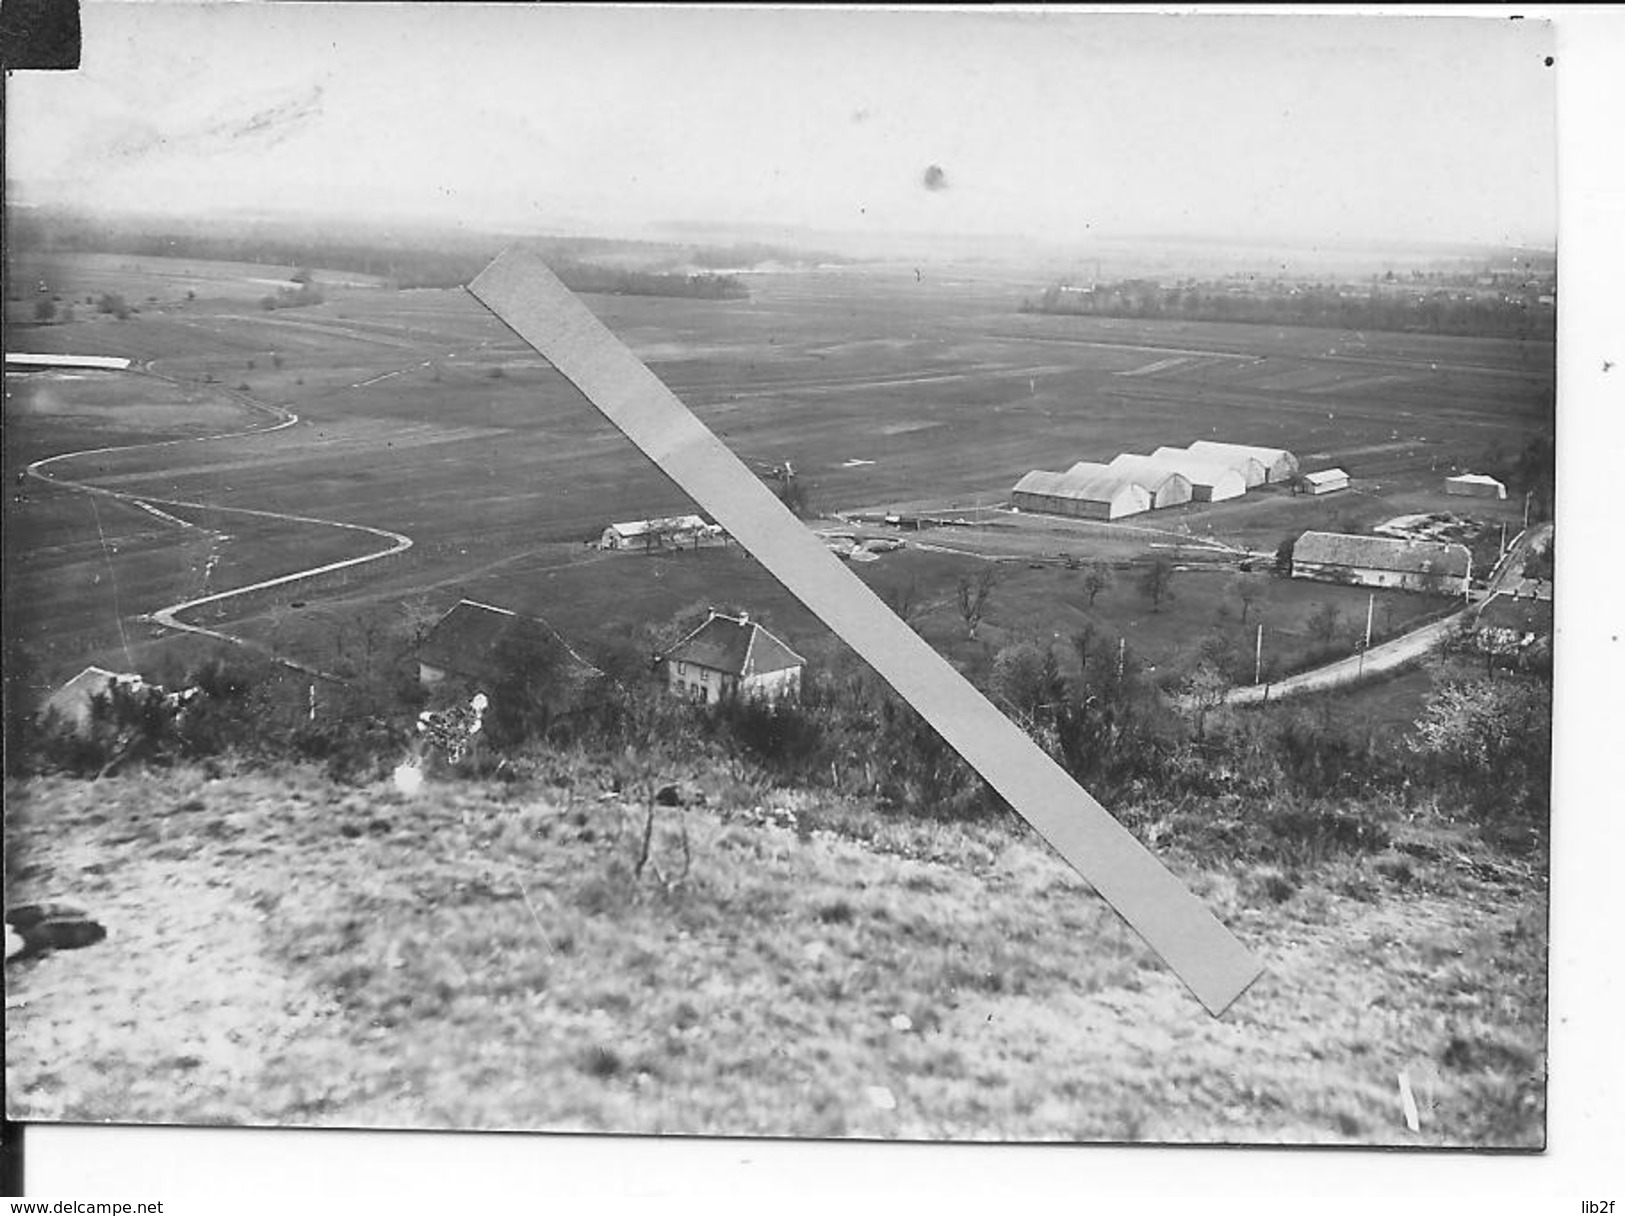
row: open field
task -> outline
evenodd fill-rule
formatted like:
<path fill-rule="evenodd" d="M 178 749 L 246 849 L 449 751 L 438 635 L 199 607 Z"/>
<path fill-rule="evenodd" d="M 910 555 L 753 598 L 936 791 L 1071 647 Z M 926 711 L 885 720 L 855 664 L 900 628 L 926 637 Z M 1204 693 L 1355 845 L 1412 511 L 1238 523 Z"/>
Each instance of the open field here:
<path fill-rule="evenodd" d="M 1215 435 L 1292 447 L 1310 467 L 1338 462 L 1355 474 L 1357 491 L 1315 500 L 1267 489 L 1227 505 L 1198 504 L 1101 528 L 993 514 L 1013 527 L 923 533 L 917 540 L 1021 558 L 1137 561 L 1165 546 L 1180 563 L 1220 560 L 1193 541 L 1267 553 L 1284 535 L 1309 527 L 1362 527 L 1403 512 L 1465 506 L 1439 493 L 1443 471 L 1472 464 L 1492 444 L 1514 451 L 1546 421 L 1553 375 L 1550 344 L 1196 323 L 1144 322 L 1018 314 L 1022 284 L 987 276 L 854 269 L 752 277 L 748 302 L 595 297 L 588 302 L 747 462 L 793 461 L 821 512 L 907 502 L 994 504 L 1023 471 Z M 181 422 L 170 401 L 108 418 L 110 388 L 98 377 L 56 380 L 48 395 L 8 378 L 8 482 L 18 462 L 84 444 L 136 442 L 229 423 L 232 402 L 209 395 L 216 386 L 297 411 L 300 425 L 277 433 L 114 453 L 55 464 L 53 472 L 134 494 L 283 512 L 398 530 L 417 542 L 409 558 L 368 580 L 380 603 L 426 592 L 445 605 L 464 592 L 589 623 L 626 613 L 629 595 L 649 593 L 651 616 L 698 601 L 737 602 L 768 594 L 743 560 L 679 575 L 675 560 L 642 572 L 569 552 L 612 520 L 687 510 L 687 500 L 565 384 L 463 293 L 333 286 L 324 305 L 266 313 L 228 295 L 178 302 L 157 288 L 200 276 L 209 266 L 124 259 L 127 295 L 160 301 L 124 323 L 102 317 L 17 331 L 17 348 L 125 355 L 186 384 L 194 416 Z M 1098 602 L 1100 623 L 1162 662 L 1221 608 L 1210 595 L 1182 595 L 1154 621 L 1129 591 L 1130 571 Z M 990 632 L 1053 634 L 1076 617 L 1060 569 L 1017 575 L 989 615 Z M 32 483 L 25 493 L 62 504 L 16 516 L 40 580 L 50 582 L 54 553 L 69 539 L 97 545 L 83 497 Z M 152 563 L 132 579 L 120 606 L 127 617 L 189 594 L 188 564 Z M 894 554 L 862 572 L 881 582 L 918 568 L 925 602 L 947 603 L 964 562 Z M 223 569 L 244 580 L 284 573 L 291 548 L 257 547 L 241 535 L 222 552 Z M 108 604 L 54 604 L 45 632 L 108 637 Z M 290 546 L 313 562 L 354 545 L 353 535 L 312 527 Z M 1269 595 L 1286 603 L 1314 594 L 1353 613 L 1344 589 L 1281 587 Z M 1520 520 L 1522 503 L 1472 502 L 1466 509 L 1490 522 Z M 74 255 L 56 274 L 113 274 L 109 263 Z M 953 609 L 937 607 L 922 627 L 950 645 Z M 657 595 L 637 582 L 651 572 L 678 588 Z M 1302 625 L 1295 607 L 1278 623 L 1287 639 Z M 361 607 L 361 585 L 329 593 Z M 224 266 L 218 281 L 262 277 Z M 1191 591 L 1225 580 L 1180 576 Z"/>
<path fill-rule="evenodd" d="M 684 873 L 673 811 L 658 823 L 653 856 L 665 882 L 632 871 L 642 810 L 601 802 L 591 773 L 569 789 L 438 784 L 416 802 L 379 788 L 341 790 L 303 769 L 213 779 L 189 769 L 88 783 L 50 779 L 7 791 L 8 887 L 13 900 L 72 897 L 96 909 L 108 940 L 8 968 L 8 1098 L 13 1118 L 913 1138 L 1119 1140 L 1537 1148 L 1543 1144 L 1545 890 L 1538 871 L 1491 856 L 1467 832 L 1394 822 L 1392 844 L 1379 853 L 1325 859 L 1292 878 L 1247 861 L 1193 860 L 1175 823 L 1129 817 L 1203 899 L 1261 953 L 1269 970 L 1222 1019 L 1213 1020 L 1060 861 L 1021 831 L 880 819 L 789 794 L 797 829 L 751 822 L 758 793 L 713 774 L 710 807 L 686 812 L 691 862 Z M 1405 1129 L 1399 1074 L 1414 1090 L 1421 1131 Z"/>

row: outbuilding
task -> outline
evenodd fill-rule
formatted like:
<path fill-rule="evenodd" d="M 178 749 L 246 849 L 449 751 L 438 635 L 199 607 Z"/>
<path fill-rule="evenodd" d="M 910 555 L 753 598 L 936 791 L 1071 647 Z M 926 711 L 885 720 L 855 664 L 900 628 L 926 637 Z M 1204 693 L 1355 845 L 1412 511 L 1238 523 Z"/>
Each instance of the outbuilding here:
<path fill-rule="evenodd" d="M 694 540 L 703 535 L 713 534 L 714 529 L 699 516 L 691 514 L 684 516 L 613 523 L 606 527 L 600 537 L 599 548 L 607 550 L 617 550 L 637 547 L 652 548 Z"/>
<path fill-rule="evenodd" d="M 705 704 L 735 697 L 768 701 L 793 700 L 799 696 L 805 659 L 746 614 L 734 617 L 712 611 L 707 620 L 672 647 L 663 657 L 668 689 L 676 695 Z"/>
<path fill-rule="evenodd" d="M 1340 467 L 1312 472 L 1304 475 L 1302 480 L 1308 495 L 1322 495 L 1350 489 L 1350 479 L 1348 473 Z"/>
<path fill-rule="evenodd" d="M 1447 594 L 1465 594 L 1471 570 L 1471 554 L 1463 544 L 1311 531 L 1299 536 L 1292 551 L 1292 577 L 1374 587 L 1384 587 Z"/>
<path fill-rule="evenodd" d="M 1508 496 L 1504 483 L 1488 475 L 1470 473 L 1446 478 L 1445 486 L 1448 495 L 1495 498 L 1504 500 Z"/>

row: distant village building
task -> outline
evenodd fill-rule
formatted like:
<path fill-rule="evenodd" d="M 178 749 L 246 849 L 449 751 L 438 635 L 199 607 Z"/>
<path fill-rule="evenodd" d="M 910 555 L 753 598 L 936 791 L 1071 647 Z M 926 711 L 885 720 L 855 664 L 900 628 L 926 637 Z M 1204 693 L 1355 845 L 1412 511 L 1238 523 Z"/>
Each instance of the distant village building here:
<path fill-rule="evenodd" d="M 1194 490 L 1191 481 L 1178 470 L 1149 456 L 1130 454 L 1123 454 L 1113 458 L 1107 468 L 1127 475 L 1150 492 L 1153 510 L 1184 504 L 1192 501 Z"/>
<path fill-rule="evenodd" d="M 1505 484 L 1490 476 L 1481 474 L 1463 474 L 1446 478 L 1445 487 L 1447 495 L 1482 497 L 1501 499 L 1508 497 Z"/>
<path fill-rule="evenodd" d="M 771 701 L 798 699 L 805 659 L 747 615 L 734 617 L 712 612 L 705 622 L 681 640 L 662 657 L 670 692 L 696 702 L 710 703 L 733 697 Z"/>
<path fill-rule="evenodd" d="M 1349 489 L 1350 485 L 1350 478 L 1348 473 L 1340 468 L 1334 468 L 1304 474 L 1302 480 L 1307 493 L 1311 495 L 1321 495 Z"/>
<path fill-rule="evenodd" d="M 1287 449 L 1207 440 L 1201 440 L 1191 444 L 1187 450 L 1199 458 L 1216 461 L 1243 471 L 1249 488 L 1261 483 L 1250 479 L 1257 474 L 1250 471 L 1247 461 L 1255 461 L 1262 470 L 1262 483 L 1279 483 L 1288 481 L 1300 468 L 1296 457 Z"/>
<path fill-rule="evenodd" d="M 1223 501 L 1243 496 L 1248 488 L 1245 476 L 1236 468 L 1185 449 L 1163 446 L 1152 452 L 1152 458 L 1163 466 L 1176 470 L 1188 480 L 1192 488 L 1192 500 L 1200 502 Z"/>
<path fill-rule="evenodd" d="M 487 690 L 500 682 L 507 673 L 502 668 L 504 650 L 509 644 L 530 640 L 542 644 L 557 644 L 570 660 L 564 677 L 573 687 L 598 674 L 597 668 L 578 655 L 548 623 L 540 618 L 464 598 L 432 626 L 417 652 L 420 684 L 431 690 L 451 680 Z"/>
<path fill-rule="evenodd" d="M 699 536 L 720 534 L 720 528 L 708 524 L 699 515 L 684 516 L 613 523 L 606 527 L 600 537 L 599 548 L 606 550 L 615 550 L 694 542 Z"/>
<path fill-rule="evenodd" d="M 1035 470 L 1025 475 L 1012 490 L 1012 505 L 1020 510 L 1099 520 L 1117 519 L 1149 511 L 1152 506 L 1152 492 L 1128 476 L 1100 464 L 1078 464 L 1066 473 Z"/>
<path fill-rule="evenodd" d="M 1292 577 L 1354 585 L 1394 588 L 1444 594 L 1465 594 L 1471 571 L 1471 554 L 1462 544 L 1310 531 L 1297 538 L 1292 555 Z"/>

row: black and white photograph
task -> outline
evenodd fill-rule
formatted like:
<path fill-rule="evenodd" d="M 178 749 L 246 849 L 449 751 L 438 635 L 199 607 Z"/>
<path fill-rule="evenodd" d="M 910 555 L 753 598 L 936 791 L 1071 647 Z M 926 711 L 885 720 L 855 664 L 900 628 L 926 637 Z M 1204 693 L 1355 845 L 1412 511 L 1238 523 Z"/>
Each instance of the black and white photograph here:
<path fill-rule="evenodd" d="M 1557 500 L 1557 41 L 1551 21 L 1483 16 L 237 3 L 85 1 L 78 70 L 10 73 L 5 94 L 4 586 L 6 1118 L 37 1123 L 951 1142 L 1546 1149 Z"/>

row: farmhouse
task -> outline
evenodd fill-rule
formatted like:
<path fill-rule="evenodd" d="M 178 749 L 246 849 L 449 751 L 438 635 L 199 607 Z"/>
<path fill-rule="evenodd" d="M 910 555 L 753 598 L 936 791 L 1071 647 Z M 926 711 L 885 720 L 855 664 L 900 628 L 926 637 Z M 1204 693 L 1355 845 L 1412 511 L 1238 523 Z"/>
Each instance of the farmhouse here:
<path fill-rule="evenodd" d="M 700 702 L 714 702 L 733 697 L 773 701 L 798 698 L 805 659 L 747 615 L 732 617 L 712 611 L 707 620 L 672 647 L 663 657 L 668 687 L 673 694 Z"/>
<path fill-rule="evenodd" d="M 1232 467 L 1247 467 L 1247 461 L 1256 461 L 1262 471 L 1261 482 L 1250 481 L 1251 474 L 1246 474 L 1248 487 L 1262 483 L 1276 483 L 1288 481 L 1298 470 L 1298 459 L 1286 449 L 1204 440 L 1190 444 L 1188 451 L 1203 459 L 1214 460 Z"/>
<path fill-rule="evenodd" d="M 690 514 L 684 516 L 613 523 L 604 529 L 599 542 L 599 547 L 608 551 L 634 547 L 660 547 L 666 544 L 693 540 L 701 535 L 713 534 L 715 529 L 699 516 Z"/>
<path fill-rule="evenodd" d="M 1188 480 L 1192 488 L 1192 502 L 1223 501 L 1243 496 L 1247 489 L 1246 477 L 1234 468 L 1202 456 L 1195 455 L 1189 450 L 1163 446 L 1152 453 L 1152 458 L 1163 465 L 1176 470 Z"/>
<path fill-rule="evenodd" d="M 1349 489 L 1350 485 L 1349 474 L 1340 468 L 1334 468 L 1309 473 L 1303 476 L 1303 481 L 1306 491 L 1311 495 L 1321 495 Z"/>
<path fill-rule="evenodd" d="M 1448 495 L 1505 499 L 1507 494 L 1505 485 L 1495 478 L 1480 474 L 1463 474 L 1446 478 L 1445 486 Z"/>
<path fill-rule="evenodd" d="M 1192 501 L 1194 490 L 1191 482 L 1183 473 L 1152 457 L 1132 454 L 1121 454 L 1111 461 L 1108 468 L 1125 474 L 1150 492 L 1154 509 L 1184 504 Z"/>
<path fill-rule="evenodd" d="M 505 673 L 502 667 L 507 649 L 529 643 L 560 646 L 570 659 L 564 678 L 576 685 L 599 672 L 571 649 L 546 620 L 464 598 L 434 624 L 418 650 L 419 681 L 425 688 L 434 688 L 449 680 L 484 686 L 495 685 Z"/>
<path fill-rule="evenodd" d="M 1130 478 L 1103 465 L 1079 463 L 1066 473 L 1031 471 L 1019 481 L 1012 492 L 1012 505 L 1018 509 L 1090 519 L 1116 519 L 1151 510 L 1151 492 Z"/>
<path fill-rule="evenodd" d="M 1298 538 L 1292 553 L 1292 577 L 1375 587 L 1387 587 L 1447 594 L 1465 593 L 1471 569 L 1471 555 L 1466 547 L 1460 544 L 1309 531 Z"/>

